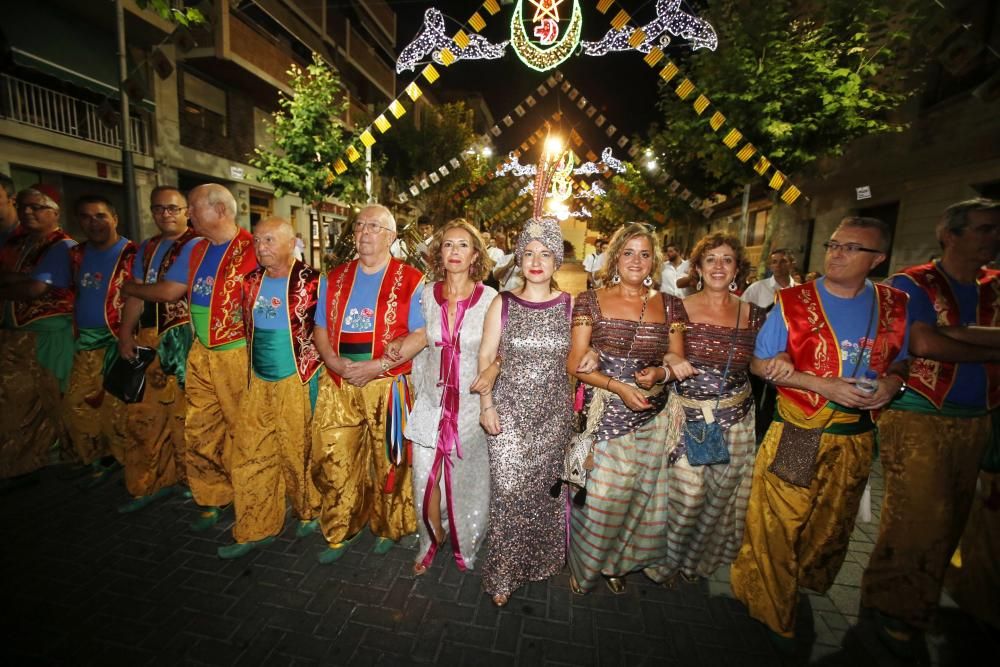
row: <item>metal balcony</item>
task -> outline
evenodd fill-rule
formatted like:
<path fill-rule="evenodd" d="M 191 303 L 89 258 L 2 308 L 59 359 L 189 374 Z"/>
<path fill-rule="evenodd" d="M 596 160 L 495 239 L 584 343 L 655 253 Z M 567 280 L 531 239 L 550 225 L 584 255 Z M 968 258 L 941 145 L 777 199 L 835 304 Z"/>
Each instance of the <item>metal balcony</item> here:
<path fill-rule="evenodd" d="M 64 135 L 116 148 L 121 148 L 120 124 L 106 125 L 99 106 L 72 96 L 7 75 L 0 75 L 3 96 L 0 102 L 0 115 L 10 120 L 41 128 Z M 133 152 L 150 155 L 149 128 L 145 119 L 139 116 L 130 116 Z"/>

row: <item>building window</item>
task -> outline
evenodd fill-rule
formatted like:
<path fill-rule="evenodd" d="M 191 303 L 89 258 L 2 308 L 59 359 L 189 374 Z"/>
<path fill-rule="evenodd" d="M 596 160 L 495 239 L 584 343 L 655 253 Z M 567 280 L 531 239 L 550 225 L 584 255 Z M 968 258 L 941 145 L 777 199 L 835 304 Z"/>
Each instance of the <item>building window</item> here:
<path fill-rule="evenodd" d="M 218 136 L 228 136 L 227 110 L 227 101 L 225 91 L 189 73 L 183 72 L 183 92 L 182 113 L 186 122 L 191 126 L 200 128 Z"/>
<path fill-rule="evenodd" d="M 764 240 L 769 213 L 769 209 L 763 209 L 749 212 L 748 217 L 747 233 L 745 243 L 746 247 L 758 246 L 762 245 Z"/>

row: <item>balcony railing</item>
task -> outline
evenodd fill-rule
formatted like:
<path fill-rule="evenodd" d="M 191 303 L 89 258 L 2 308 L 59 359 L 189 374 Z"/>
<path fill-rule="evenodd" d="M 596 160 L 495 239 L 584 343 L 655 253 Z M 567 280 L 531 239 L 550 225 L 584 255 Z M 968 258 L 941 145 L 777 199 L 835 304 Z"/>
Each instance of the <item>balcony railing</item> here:
<path fill-rule="evenodd" d="M 98 105 L 10 76 L 2 75 L 3 98 L 0 107 L 0 115 L 11 120 L 69 136 L 116 148 L 121 148 L 120 124 L 109 126 L 102 120 L 102 114 Z M 150 155 L 149 126 L 142 117 L 130 116 L 133 152 Z"/>

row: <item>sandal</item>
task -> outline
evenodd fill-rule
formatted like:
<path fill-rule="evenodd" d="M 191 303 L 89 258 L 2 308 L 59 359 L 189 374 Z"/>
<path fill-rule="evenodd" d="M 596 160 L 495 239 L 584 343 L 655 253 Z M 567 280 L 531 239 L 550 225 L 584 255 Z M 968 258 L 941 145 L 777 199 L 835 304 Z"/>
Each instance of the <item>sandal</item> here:
<path fill-rule="evenodd" d="M 569 579 L 569 585 L 572 592 L 576 595 L 582 596 L 586 594 L 573 575 L 571 575 Z"/>
<path fill-rule="evenodd" d="M 605 580 L 608 587 L 611 592 L 616 595 L 624 594 L 625 590 L 625 582 L 622 577 L 612 576 L 605 576 Z"/>
<path fill-rule="evenodd" d="M 422 576 L 427 572 L 429 568 L 421 562 L 415 562 L 412 569 L 414 576 Z"/>

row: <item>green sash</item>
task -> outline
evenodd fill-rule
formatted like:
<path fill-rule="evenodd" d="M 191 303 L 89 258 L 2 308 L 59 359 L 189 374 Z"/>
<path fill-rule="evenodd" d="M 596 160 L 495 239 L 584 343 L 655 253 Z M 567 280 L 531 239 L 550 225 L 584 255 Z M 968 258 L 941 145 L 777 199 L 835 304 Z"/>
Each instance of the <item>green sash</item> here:
<path fill-rule="evenodd" d="M 199 340 L 204 346 L 212 351 L 222 351 L 244 347 L 246 343 L 245 339 L 242 339 L 214 347 L 209 347 L 209 342 L 210 338 L 209 333 L 210 309 L 208 307 L 192 304 L 190 306 L 190 316 L 195 334 Z"/>
<path fill-rule="evenodd" d="M 160 365 L 165 374 L 175 376 L 181 389 L 185 388 L 186 374 L 186 363 L 189 351 L 193 342 L 193 332 L 189 326 L 178 325 L 171 328 L 160 337 L 158 351 Z"/>
<path fill-rule="evenodd" d="M 24 326 L 23 330 L 36 333 L 36 356 L 40 365 L 52 372 L 59 382 L 60 388 L 63 393 L 67 390 L 69 377 L 72 369 L 74 349 L 73 324 L 72 315 L 66 314 L 36 320 Z"/>
<path fill-rule="evenodd" d="M 105 354 L 102 367 L 102 374 L 106 374 L 113 364 L 119 357 L 116 338 L 107 327 L 79 328 L 76 344 L 76 351 L 105 350 Z"/>
<path fill-rule="evenodd" d="M 252 354 L 252 364 L 255 374 L 260 378 L 266 381 L 275 382 L 286 378 L 297 373 L 296 364 L 292 350 L 290 330 L 286 329 L 269 329 L 255 328 L 254 332 Z"/>
<path fill-rule="evenodd" d="M 988 414 L 986 406 L 978 407 L 960 406 L 946 401 L 940 410 L 926 398 L 915 391 L 909 390 L 904 392 L 902 396 L 892 402 L 888 407 L 892 409 L 910 411 L 926 414 L 965 418 L 978 417 Z"/>

